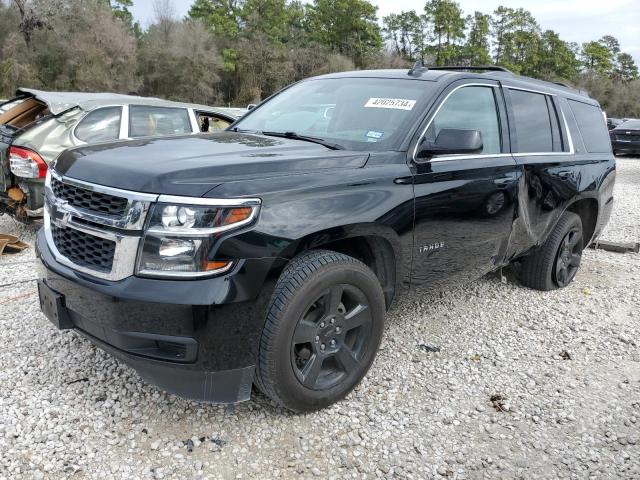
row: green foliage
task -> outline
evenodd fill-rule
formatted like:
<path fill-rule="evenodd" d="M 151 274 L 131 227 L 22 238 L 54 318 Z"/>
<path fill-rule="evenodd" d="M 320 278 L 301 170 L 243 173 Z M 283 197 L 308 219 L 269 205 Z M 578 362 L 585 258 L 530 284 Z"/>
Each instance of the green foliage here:
<path fill-rule="evenodd" d="M 469 27 L 469 33 L 468 33 L 464 56 L 469 65 L 487 65 L 491 63 L 490 48 L 490 24 L 491 16 L 476 11 L 473 16 L 469 15 L 466 20 Z"/>
<path fill-rule="evenodd" d="M 531 13 L 521 8 L 498 7 L 491 15 L 478 11 L 466 16 L 455 0 L 428 0 L 423 11 L 397 11 L 376 22 L 377 7 L 365 0 L 192 0 L 187 19 L 174 18 L 171 2 L 188 0 L 153 0 L 157 19 L 144 31 L 132 19 L 130 9 L 136 0 L 0 0 L 0 97 L 10 96 L 19 85 L 62 90 L 132 91 L 178 100 L 241 105 L 262 99 L 290 83 L 312 75 L 356 68 L 405 68 L 417 58 L 428 64 L 483 65 L 493 63 L 505 66 L 518 73 L 539 78 L 573 83 L 597 97 L 610 116 L 640 116 L 640 83 L 637 65 L 612 34 L 579 46 L 565 41 L 553 30 L 542 31 Z"/>
<path fill-rule="evenodd" d="M 458 3 L 452 0 L 429 0 L 425 6 L 425 13 L 427 18 L 431 23 L 433 27 L 433 37 L 436 41 L 436 44 L 428 50 L 435 54 L 435 61 L 436 65 L 442 65 L 453 64 L 461 51 L 457 43 L 464 38 L 465 20 L 461 9 Z"/>
<path fill-rule="evenodd" d="M 308 32 L 311 40 L 326 46 L 333 52 L 353 58 L 357 66 L 363 67 L 365 57 L 370 51 L 379 49 L 382 45 L 382 40 L 376 16 L 377 7 L 365 0 L 314 0 L 313 4 L 309 6 L 308 17 Z"/>

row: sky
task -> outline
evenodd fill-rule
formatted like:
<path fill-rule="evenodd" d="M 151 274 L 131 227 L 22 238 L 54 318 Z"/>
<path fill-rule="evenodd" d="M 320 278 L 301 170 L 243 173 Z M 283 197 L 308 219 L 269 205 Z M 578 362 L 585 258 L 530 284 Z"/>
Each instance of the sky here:
<path fill-rule="evenodd" d="M 457 0 L 466 14 L 471 14 L 476 10 L 486 13 L 492 13 L 498 5 L 514 8 L 521 7 L 532 12 L 543 30 L 552 29 L 559 33 L 563 40 L 580 43 L 598 39 L 607 34 L 612 34 L 620 41 L 622 51 L 629 53 L 633 56 L 637 64 L 640 64 L 640 0 L 504 0 L 500 1 L 486 0 Z M 378 7 L 378 19 L 390 13 L 413 9 L 421 13 L 426 0 L 369 0 Z M 133 15 L 145 26 L 153 19 L 153 0 L 134 0 Z M 192 2 L 191 0 L 173 0 L 173 5 L 178 16 L 185 16 Z"/>

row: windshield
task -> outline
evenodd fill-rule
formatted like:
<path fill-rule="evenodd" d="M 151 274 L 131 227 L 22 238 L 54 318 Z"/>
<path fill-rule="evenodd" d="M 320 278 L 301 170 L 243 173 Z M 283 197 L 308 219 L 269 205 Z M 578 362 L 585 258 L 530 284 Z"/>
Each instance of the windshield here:
<path fill-rule="evenodd" d="M 341 78 L 337 79 L 313 79 L 296 84 L 282 92 L 254 110 L 234 125 L 234 130 L 245 131 L 292 133 L 318 138 L 353 150 L 380 150 L 396 148 L 419 113 L 424 111 L 425 100 L 434 89 L 432 82 L 397 79 L 363 78 Z"/>

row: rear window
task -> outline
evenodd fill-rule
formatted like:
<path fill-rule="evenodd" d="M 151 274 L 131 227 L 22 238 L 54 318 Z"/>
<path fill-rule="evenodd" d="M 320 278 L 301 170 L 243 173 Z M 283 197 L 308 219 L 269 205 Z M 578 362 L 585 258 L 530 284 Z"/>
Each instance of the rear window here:
<path fill-rule="evenodd" d="M 130 131 L 129 136 L 133 138 L 153 136 L 165 136 L 189 133 L 193 133 L 187 109 L 177 108 L 161 107 L 139 106 L 130 106 Z"/>
<path fill-rule="evenodd" d="M 83 118 L 76 128 L 75 135 L 78 139 L 88 143 L 92 143 L 115 140 L 119 138 L 121 119 L 121 107 L 107 107 L 96 109 Z"/>
<path fill-rule="evenodd" d="M 517 151 L 521 153 L 554 152 L 554 139 L 552 129 L 552 119 L 549 110 L 546 95 L 532 92 L 517 90 L 509 90 L 513 110 L 517 147 Z"/>
<path fill-rule="evenodd" d="M 587 152 L 594 153 L 607 153 L 611 151 L 611 144 L 607 129 L 602 112 L 599 107 L 572 100 L 568 100 L 569 104 L 577 123 L 583 139 Z"/>

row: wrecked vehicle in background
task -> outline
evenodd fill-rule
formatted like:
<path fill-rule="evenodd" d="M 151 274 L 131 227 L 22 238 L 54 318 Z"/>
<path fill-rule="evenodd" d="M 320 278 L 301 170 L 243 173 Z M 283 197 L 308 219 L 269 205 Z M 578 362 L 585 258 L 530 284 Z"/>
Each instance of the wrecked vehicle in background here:
<path fill-rule="evenodd" d="M 49 166 L 61 152 L 70 147 L 126 139 L 191 134 L 222 131 L 247 111 L 243 109 L 231 108 L 217 108 L 135 96 L 106 93 L 49 92 L 20 88 L 16 93 L 16 97 L 0 104 L 0 214 L 6 212 L 23 221 L 42 216 L 44 200 L 44 180 Z"/>

